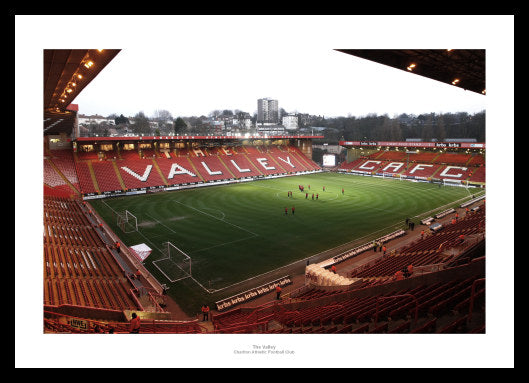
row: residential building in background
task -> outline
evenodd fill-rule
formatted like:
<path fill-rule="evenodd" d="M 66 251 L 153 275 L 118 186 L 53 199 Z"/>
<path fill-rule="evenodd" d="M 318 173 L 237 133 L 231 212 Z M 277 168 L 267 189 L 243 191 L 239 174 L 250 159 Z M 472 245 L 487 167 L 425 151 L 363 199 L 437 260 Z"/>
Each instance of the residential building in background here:
<path fill-rule="evenodd" d="M 285 129 L 290 131 L 292 130 L 296 130 L 299 128 L 298 119 L 298 115 L 296 114 L 288 114 L 282 117 L 282 124 L 285 128 Z"/>
<path fill-rule="evenodd" d="M 263 98 L 258 100 L 257 123 L 262 123 L 279 124 L 279 114 L 278 101 L 270 98 Z"/>

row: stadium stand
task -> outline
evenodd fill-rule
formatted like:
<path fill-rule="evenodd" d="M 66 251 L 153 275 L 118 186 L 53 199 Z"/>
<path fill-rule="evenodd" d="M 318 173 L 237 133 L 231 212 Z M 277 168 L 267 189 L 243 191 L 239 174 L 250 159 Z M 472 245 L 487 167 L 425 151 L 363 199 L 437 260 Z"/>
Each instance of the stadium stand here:
<path fill-rule="evenodd" d="M 96 193 L 99 191 L 94 184 L 95 174 L 92 178 L 91 163 L 86 161 L 76 161 L 75 166 L 79 180 L 80 190 L 83 193 Z"/>
<path fill-rule="evenodd" d="M 379 292 L 369 288 L 362 288 L 349 291 L 336 291 L 326 295 L 319 291 L 312 291 L 310 297 L 305 293 L 300 302 L 298 296 L 286 303 L 270 304 L 250 309 L 234 309 L 228 312 L 215 315 L 213 319 L 215 333 L 297 333 L 301 334 L 314 333 L 420 333 L 446 332 L 457 333 L 484 332 L 483 308 L 485 288 L 480 283 L 484 281 L 482 272 L 477 271 L 475 275 L 456 279 L 439 280 L 429 284 L 424 278 L 414 286 L 401 286 L 407 282 L 387 284 L 384 291 Z M 473 322 L 469 321 L 470 302 L 472 302 L 474 313 Z M 474 288 L 479 285 L 479 289 Z"/>
<path fill-rule="evenodd" d="M 411 162 L 418 163 L 422 162 L 423 163 L 433 163 L 434 159 L 438 156 L 438 152 L 421 152 L 419 153 L 410 153 L 408 159 Z"/>
<path fill-rule="evenodd" d="M 112 333 L 128 332 L 128 321 L 125 313 L 132 311 L 143 313 L 157 312 L 162 320 L 152 320 L 141 329 L 145 333 L 188 333 L 205 332 L 195 321 L 170 321 L 160 304 L 166 299 L 154 289 L 142 285 L 138 286 L 136 281 L 131 280 L 123 259 L 118 259 L 114 249 L 100 226 L 95 225 L 96 220 L 92 212 L 77 199 L 44 195 L 44 244 L 43 248 L 44 296 L 44 332 L 84 333 L 105 332 L 101 329 L 112 329 Z M 78 324 L 83 323 L 82 329 Z"/>
<path fill-rule="evenodd" d="M 219 155 L 219 158 L 226 166 L 237 178 L 248 177 L 257 177 L 263 175 L 254 164 L 248 160 L 248 158 L 243 154 L 234 154 L 229 156 L 225 156 Z"/>
<path fill-rule="evenodd" d="M 123 189 L 117 177 L 114 166 L 114 160 L 107 160 L 105 161 L 92 162 L 92 166 L 96 180 L 101 191 L 119 191 Z"/>
<path fill-rule="evenodd" d="M 218 156 L 190 156 L 189 159 L 193 167 L 202 177 L 206 181 L 213 181 L 234 178 L 227 167 L 222 163 Z"/>
<path fill-rule="evenodd" d="M 79 189 L 79 183 L 72 155 L 70 150 L 49 150 L 50 155 L 48 158 L 51 165 L 56 167 L 58 170 L 73 187 L 77 190 Z M 44 179 L 47 179 L 46 175 Z"/>
<path fill-rule="evenodd" d="M 439 163 L 451 165 L 463 165 L 467 164 L 470 160 L 471 159 L 471 155 L 467 154 L 453 153 L 442 153 L 434 160 L 438 163 Z"/>
<path fill-rule="evenodd" d="M 82 193 L 96 193 L 183 184 L 245 178 L 250 177 L 260 177 L 264 175 L 296 173 L 310 171 L 321 171 L 320 167 L 302 153 L 299 149 L 292 147 L 270 147 L 266 150 L 250 146 L 241 148 L 238 152 L 233 148 L 216 148 L 174 149 L 169 156 L 163 155 L 156 156 L 154 149 L 142 149 L 143 159 L 136 150 L 124 150 L 120 152 L 119 158 L 114 158 L 117 151 L 110 151 L 111 155 L 103 159 L 92 152 L 78 156 L 75 162 L 70 163 L 70 169 L 74 165 L 77 172 L 79 188 Z"/>
<path fill-rule="evenodd" d="M 119 173 L 127 189 L 162 186 L 164 182 L 159 173 L 152 158 L 148 158 L 144 159 L 129 159 L 125 161 L 121 161 L 117 166 L 119 170 Z"/>
<path fill-rule="evenodd" d="M 128 332 L 128 314 L 133 311 L 147 317 L 154 312 L 164 320 L 154 318 L 141 327 L 143 333 L 293 333 L 305 334 L 326 333 L 481 333 L 485 332 L 483 258 L 463 255 L 483 238 L 485 225 L 485 208 L 470 211 L 462 218 L 445 225 L 442 231 L 428 233 L 425 237 L 408 243 L 390 254 L 348 271 L 346 276 L 359 280 L 348 288 L 309 284 L 292 292 L 286 300 L 268 302 L 254 307 L 240 307 L 224 312 L 212 313 L 211 328 L 194 321 L 171 321 L 163 307 L 167 302 L 156 288 L 141 286 L 130 277 L 98 222 L 102 222 L 78 198 L 80 194 L 124 191 L 136 188 L 181 185 L 229 179 L 320 170 L 322 169 L 293 145 L 261 147 L 249 146 L 175 149 L 157 152 L 149 149 L 142 149 L 143 159 L 136 149 L 119 151 L 114 148 L 103 153 L 93 151 L 73 153 L 69 150 L 47 151 L 44 160 L 44 182 L 45 186 L 43 271 L 44 275 L 44 331 L 73 333 Z M 447 166 L 464 166 L 469 168 L 462 178 L 484 182 L 485 169 L 483 156 L 473 155 L 449 156 L 423 152 L 409 155 L 409 168 L 400 174 L 408 175 L 415 166 L 426 163 L 433 165 L 416 170 L 412 175 L 426 178 L 439 176 Z M 380 151 L 337 167 L 342 171 L 358 170 L 367 160 L 376 161 L 372 174 L 395 161 L 402 161 L 403 153 Z M 415 267 L 411 277 L 396 280 L 395 273 L 411 264 Z M 55 188 L 69 188 L 69 197 L 54 195 Z M 77 189 L 79 194 L 70 194 Z"/>
<path fill-rule="evenodd" d="M 454 153 L 448 152 L 444 153 L 423 151 L 418 153 L 405 153 L 401 151 L 389 151 L 377 151 L 366 156 L 361 157 L 349 162 L 345 161 L 337 166 L 337 170 L 343 172 L 354 172 L 372 174 L 382 173 L 395 174 L 405 177 L 428 180 L 433 179 L 444 180 L 456 182 L 470 182 L 480 184 L 485 184 L 485 160 L 483 154 Z"/>
<path fill-rule="evenodd" d="M 204 148 L 167 150 L 168 155 L 143 149 L 143 159 L 136 150 L 108 151 L 102 155 L 95 151 L 73 153 L 68 150 L 48 151 L 44 159 L 45 202 L 44 207 L 44 331 L 73 333 L 114 332 L 128 332 L 128 312 L 164 314 L 164 298 L 153 288 L 143 288 L 131 279 L 116 256 L 113 246 L 106 241 L 91 212 L 72 194 L 67 198 L 53 195 L 53 188 L 66 187 L 81 194 L 196 183 L 227 179 L 320 170 L 316 164 L 294 146 L 274 146 L 266 147 L 242 146 L 238 148 Z M 239 308 L 212 314 L 212 328 L 207 328 L 194 321 L 153 320 L 141 328 L 143 333 L 352 333 L 481 333 L 485 332 L 484 315 L 484 275 L 480 258 L 462 257 L 462 253 L 484 235 L 485 223 L 485 208 L 468 212 L 463 218 L 453 221 L 438 232 L 432 232 L 375 261 L 352 269 L 346 276 L 360 280 L 349 288 L 309 285 L 292 292 L 286 300 L 278 302 L 272 301 L 260 306 Z M 439 175 L 448 163 L 469 166 L 465 179 L 484 180 L 484 164 L 478 155 L 442 156 L 437 154 L 421 153 L 408 155 L 413 160 L 405 174 L 416 164 L 428 162 L 432 165 L 412 174 L 425 178 Z M 340 166 L 339 170 L 356 170 L 368 160 L 375 161 L 377 170 L 401 158 L 402 153 L 381 151 Z M 396 280 L 395 273 L 411 264 L 415 267 L 412 277 Z M 84 329 L 72 324 L 84 322 Z M 457 271 L 466 268 L 467 272 Z"/>

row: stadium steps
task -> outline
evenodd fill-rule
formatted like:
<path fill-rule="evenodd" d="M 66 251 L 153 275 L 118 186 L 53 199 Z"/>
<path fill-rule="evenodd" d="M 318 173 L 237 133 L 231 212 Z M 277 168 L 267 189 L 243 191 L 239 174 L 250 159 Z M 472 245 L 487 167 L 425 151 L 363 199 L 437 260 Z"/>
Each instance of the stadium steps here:
<path fill-rule="evenodd" d="M 217 155 L 217 156 L 222 164 L 227 170 L 228 171 L 232 178 L 236 179 L 241 178 L 236 176 L 235 176 L 231 170 L 226 164 L 223 159 L 221 155 Z"/>
<path fill-rule="evenodd" d="M 157 160 L 156 162 L 156 158 L 153 157 L 152 160 L 153 163 L 155 168 L 160 176 L 165 186 L 169 186 L 169 185 L 159 166 Z"/>
<path fill-rule="evenodd" d="M 430 163 L 435 164 L 437 163 L 437 159 L 442 156 L 442 153 L 438 153 L 434 158 L 433 157 Z"/>
<path fill-rule="evenodd" d="M 444 166 L 438 166 L 435 170 L 430 176 L 429 178 L 435 178 L 433 177 L 443 169 L 446 167 Z"/>
<path fill-rule="evenodd" d="M 287 152 L 297 159 L 299 163 L 300 163 L 306 168 L 303 170 L 308 170 L 306 171 L 313 170 L 312 165 L 308 163 L 307 159 L 301 154 L 295 151 L 287 151 Z"/>
<path fill-rule="evenodd" d="M 281 169 L 283 173 L 288 173 L 288 171 L 280 164 L 278 160 L 276 160 L 275 156 L 271 155 L 269 155 L 269 158 L 277 165 L 279 169 Z M 266 153 L 264 154 L 269 154 L 267 153 Z"/>
<path fill-rule="evenodd" d="M 67 178 L 54 163 L 51 159 L 52 158 L 46 158 L 47 161 L 55 171 L 65 182 L 76 195 L 80 195 L 80 194 L 79 190 L 76 189 Z"/>
<path fill-rule="evenodd" d="M 308 165 L 309 168 L 313 170 L 321 170 L 320 166 L 316 163 L 314 161 L 312 158 L 310 158 L 301 151 L 301 149 L 294 147 L 294 152 L 298 154 L 298 156 L 302 158 Z"/>
<path fill-rule="evenodd" d="M 112 160 L 113 167 L 116 174 L 116 176 L 123 191 L 127 190 L 127 188 L 122 178 L 116 163 L 115 160 Z"/>
<path fill-rule="evenodd" d="M 246 149 L 243 146 L 243 151 L 241 151 L 241 153 L 253 167 L 259 174 L 264 175 L 264 174 L 251 160 L 248 156 L 247 153 Z"/>
<path fill-rule="evenodd" d="M 94 170 L 92 166 L 92 162 L 90 161 L 86 161 L 87 167 L 89 171 L 90 176 L 95 190 L 98 194 L 102 194 L 101 193 L 96 177 Z"/>
<path fill-rule="evenodd" d="M 206 182 L 205 181 L 203 177 L 199 171 L 197 169 L 193 163 L 190 157 L 188 156 L 186 156 L 186 158 L 189 163 L 193 169 L 195 174 L 199 177 L 202 182 Z"/>
<path fill-rule="evenodd" d="M 464 164 L 463 166 L 473 166 L 469 163 L 471 163 L 474 157 L 473 155 L 470 155 L 468 159 Z"/>

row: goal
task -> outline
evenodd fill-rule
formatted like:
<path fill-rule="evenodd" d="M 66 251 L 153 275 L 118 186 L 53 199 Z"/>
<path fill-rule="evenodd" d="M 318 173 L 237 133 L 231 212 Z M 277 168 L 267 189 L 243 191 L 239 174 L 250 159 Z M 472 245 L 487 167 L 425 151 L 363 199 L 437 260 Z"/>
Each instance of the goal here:
<path fill-rule="evenodd" d="M 153 263 L 166 277 L 171 282 L 175 282 L 187 278 L 192 277 L 192 259 L 183 251 L 170 242 L 163 243 L 163 257 L 153 262 Z"/>
<path fill-rule="evenodd" d="M 117 215 L 117 226 L 125 233 L 130 233 L 136 231 L 138 231 L 138 226 L 137 217 L 127 210 L 123 211 L 125 212 L 119 213 Z"/>
<path fill-rule="evenodd" d="M 398 179 L 402 180 L 401 175 L 399 173 L 383 172 L 382 175 L 383 178 L 387 178 Z"/>

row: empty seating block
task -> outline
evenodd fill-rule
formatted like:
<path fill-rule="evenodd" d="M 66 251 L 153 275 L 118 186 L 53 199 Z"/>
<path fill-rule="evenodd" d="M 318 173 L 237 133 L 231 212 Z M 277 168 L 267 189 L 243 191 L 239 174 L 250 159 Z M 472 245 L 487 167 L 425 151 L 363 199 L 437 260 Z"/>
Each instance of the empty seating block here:
<path fill-rule="evenodd" d="M 103 241 L 98 235 L 83 212 L 77 201 L 63 198 L 44 196 L 44 305 L 55 306 L 64 304 L 118 310 L 138 310 L 137 306 L 131 297 L 129 291 L 132 287 L 123 278 L 121 269 L 109 252 Z"/>

